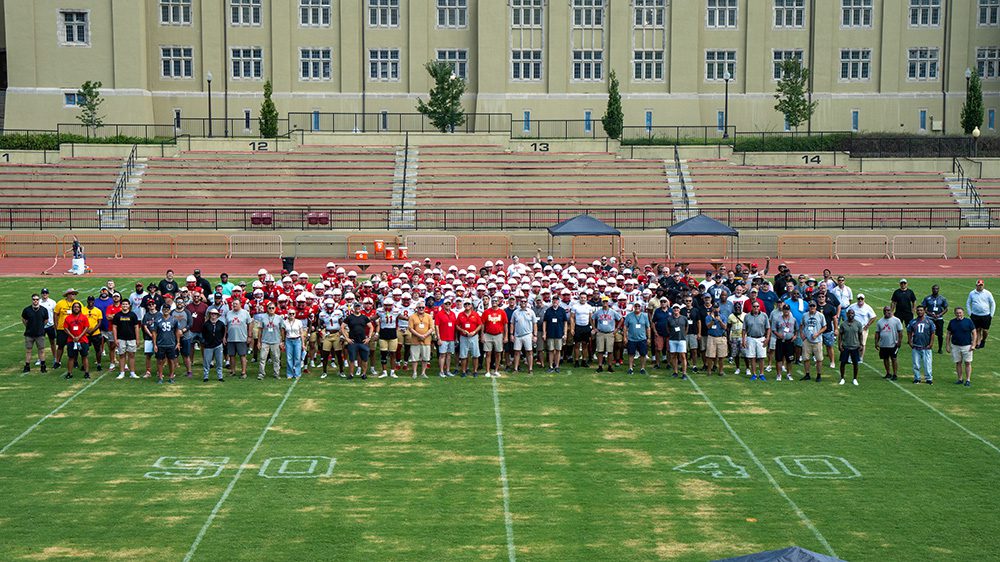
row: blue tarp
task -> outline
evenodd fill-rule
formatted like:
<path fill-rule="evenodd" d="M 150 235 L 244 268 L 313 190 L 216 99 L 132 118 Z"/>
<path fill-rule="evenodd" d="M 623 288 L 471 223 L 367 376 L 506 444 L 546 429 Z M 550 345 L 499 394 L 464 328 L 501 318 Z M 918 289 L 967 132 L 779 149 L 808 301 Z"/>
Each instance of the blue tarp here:
<path fill-rule="evenodd" d="M 713 562 L 846 562 L 840 559 L 816 553 L 796 546 L 792 546 L 784 549 L 763 552 L 725 559 L 717 560 Z"/>
<path fill-rule="evenodd" d="M 588 215 L 580 215 L 552 226 L 547 229 L 551 236 L 621 236 L 620 231 L 593 217 Z"/>

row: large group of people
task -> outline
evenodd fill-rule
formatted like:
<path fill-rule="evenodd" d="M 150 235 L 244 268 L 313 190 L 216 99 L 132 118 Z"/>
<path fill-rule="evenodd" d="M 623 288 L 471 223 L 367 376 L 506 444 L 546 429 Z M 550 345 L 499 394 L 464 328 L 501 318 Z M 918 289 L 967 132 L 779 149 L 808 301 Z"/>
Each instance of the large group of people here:
<path fill-rule="evenodd" d="M 783 262 L 769 278 L 770 261 L 707 270 L 700 280 L 683 264 L 638 264 L 638 260 L 607 257 L 588 263 L 560 263 L 537 256 L 529 263 L 516 257 L 461 268 L 427 260 L 402 263 L 385 272 L 368 276 L 331 262 L 315 279 L 305 272 L 260 270 L 252 282 L 233 283 L 224 272 L 214 284 L 196 270 L 180 282 L 170 270 L 159 283 L 137 282 L 130 294 L 118 289 L 113 280 L 82 300 L 77 289 L 67 289 L 57 301 L 43 288 L 23 311 L 26 374 L 34 364 L 47 373 L 47 350 L 52 356 L 52 369 L 66 366 L 65 378 L 108 370 L 123 378 L 149 378 L 173 384 L 178 374 L 194 377 L 198 355 L 202 380 L 249 377 L 256 366 L 256 377 L 297 378 L 307 373 L 347 378 L 396 378 L 401 374 L 427 378 L 434 363 L 439 377 L 500 377 L 504 373 L 560 372 L 571 362 L 574 368 L 645 375 L 651 369 L 663 369 L 683 380 L 693 373 L 745 375 L 751 381 L 821 380 L 827 363 L 842 383 L 858 385 L 858 367 L 865 360 L 871 328 L 887 380 L 900 377 L 898 358 L 904 339 L 911 351 L 913 383 L 933 384 L 932 349 L 950 352 L 956 368 L 956 384 L 971 386 L 973 353 L 985 345 L 997 303 L 979 279 L 963 306 L 951 307 L 937 285 L 921 300 L 903 278 L 879 316 L 864 294 L 855 294 L 844 278 L 824 269 L 821 278 L 793 274 Z M 135 366 L 145 356 L 144 375 Z"/>

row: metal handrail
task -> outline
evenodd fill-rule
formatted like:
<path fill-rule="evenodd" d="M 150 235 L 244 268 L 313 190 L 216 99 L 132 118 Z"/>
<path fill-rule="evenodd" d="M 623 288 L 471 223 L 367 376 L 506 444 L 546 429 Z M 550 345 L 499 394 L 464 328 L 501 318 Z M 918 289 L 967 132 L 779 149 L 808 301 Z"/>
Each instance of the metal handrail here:
<path fill-rule="evenodd" d="M 679 151 L 676 145 L 674 147 L 674 154 L 675 166 L 680 180 L 682 192 L 682 198 L 686 212 L 690 211 L 690 207 L 689 196 L 683 171 L 680 165 Z"/>
<path fill-rule="evenodd" d="M 117 178 L 113 194 L 111 198 L 110 205 L 113 211 L 117 210 L 123 193 L 127 186 L 128 181 L 134 168 L 137 156 L 137 144 L 133 144 L 131 151 L 123 163 L 122 168 Z"/>
<path fill-rule="evenodd" d="M 982 200 L 972 179 L 967 176 L 961 163 L 956 156 L 953 160 L 953 172 L 958 173 L 957 177 L 963 189 L 965 195 L 970 201 L 976 210 L 981 209 L 983 205 Z"/>

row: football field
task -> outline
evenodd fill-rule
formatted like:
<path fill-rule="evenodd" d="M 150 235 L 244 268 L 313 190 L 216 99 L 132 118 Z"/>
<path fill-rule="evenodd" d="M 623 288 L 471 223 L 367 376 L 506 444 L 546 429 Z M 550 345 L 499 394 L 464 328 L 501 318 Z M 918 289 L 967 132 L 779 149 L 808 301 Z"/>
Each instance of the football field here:
<path fill-rule="evenodd" d="M 852 561 L 1000 560 L 1000 423 L 1000 331 L 975 355 L 973 387 L 957 386 L 950 356 L 934 354 L 935 385 L 912 385 L 909 347 L 901 348 L 899 381 L 886 381 L 873 344 L 869 344 L 859 386 L 839 386 L 827 363 L 822 382 L 750 382 L 746 377 L 694 375 L 686 382 L 654 369 L 646 376 L 567 368 L 560 374 L 509 374 L 500 379 L 473 378 L 373 380 L 318 379 L 315 370 L 298 381 L 257 379 L 202 382 L 180 376 L 175 385 L 158 385 L 149 380 L 114 380 L 114 373 L 63 380 L 63 370 L 22 375 L 23 341 L 19 315 L 32 293 L 47 285 L 56 299 L 70 283 L 90 295 L 105 278 L 0 279 L 0 560 L 665 560 L 702 561 L 794 545 Z M 938 282 L 952 306 L 963 305 L 974 280 L 909 278 L 919 300 Z M 847 283 L 880 313 L 897 279 L 857 279 Z M 129 289 L 135 279 L 124 278 L 117 285 Z"/>

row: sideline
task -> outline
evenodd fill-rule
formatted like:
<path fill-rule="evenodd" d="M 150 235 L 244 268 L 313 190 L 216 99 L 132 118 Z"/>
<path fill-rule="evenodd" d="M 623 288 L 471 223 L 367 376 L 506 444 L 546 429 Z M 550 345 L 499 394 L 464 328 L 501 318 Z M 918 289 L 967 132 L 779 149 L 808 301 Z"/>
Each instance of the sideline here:
<path fill-rule="evenodd" d="M 496 424 L 496 428 L 498 447 L 498 451 L 503 498 L 505 522 L 507 538 L 508 556 L 510 562 L 516 562 L 516 554 L 514 542 L 512 518 L 510 507 L 510 496 L 503 441 L 503 434 L 498 389 L 496 378 L 492 378 L 492 390 Z"/>

